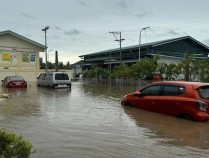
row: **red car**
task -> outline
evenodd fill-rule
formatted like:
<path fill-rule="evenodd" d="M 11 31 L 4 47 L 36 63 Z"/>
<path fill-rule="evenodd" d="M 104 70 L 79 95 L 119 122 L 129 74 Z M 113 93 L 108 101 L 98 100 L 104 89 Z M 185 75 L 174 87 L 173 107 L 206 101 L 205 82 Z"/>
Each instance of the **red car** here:
<path fill-rule="evenodd" d="M 146 86 L 135 92 L 124 96 L 121 102 L 122 105 L 141 109 L 160 113 L 177 117 L 184 118 L 196 121 L 209 121 L 209 111 L 208 107 L 209 101 L 209 83 L 194 82 L 172 81 L 161 81 L 159 82 L 155 82 L 151 84 Z"/>
<path fill-rule="evenodd" d="M 22 76 L 8 76 L 3 80 L 2 81 L 2 86 L 8 88 L 27 88 L 27 83 Z"/>

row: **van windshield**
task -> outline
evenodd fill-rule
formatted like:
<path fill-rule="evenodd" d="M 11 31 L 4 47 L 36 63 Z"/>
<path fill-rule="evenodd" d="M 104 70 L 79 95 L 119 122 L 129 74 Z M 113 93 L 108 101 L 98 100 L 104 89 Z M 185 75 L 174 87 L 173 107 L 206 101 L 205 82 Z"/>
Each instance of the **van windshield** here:
<path fill-rule="evenodd" d="M 65 73 L 61 74 L 63 73 L 59 73 L 55 74 L 55 80 L 69 80 L 69 78 L 68 74 L 63 74 Z"/>

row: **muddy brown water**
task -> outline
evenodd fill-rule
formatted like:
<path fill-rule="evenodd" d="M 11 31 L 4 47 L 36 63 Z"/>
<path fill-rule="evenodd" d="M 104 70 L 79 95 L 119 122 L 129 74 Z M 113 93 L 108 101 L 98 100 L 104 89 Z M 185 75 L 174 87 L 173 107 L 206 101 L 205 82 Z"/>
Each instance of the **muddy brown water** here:
<path fill-rule="evenodd" d="M 31 141 L 37 152 L 31 155 L 32 158 L 147 158 L 174 158 L 179 157 L 184 158 L 188 157 L 209 158 L 209 122 L 201 123 L 194 122 L 154 113 L 132 108 L 125 108 L 120 105 L 121 98 L 127 93 L 135 91 L 138 87 L 131 84 L 112 84 L 104 83 L 88 84 L 77 82 L 72 82 L 72 89 L 56 89 L 58 90 L 36 87 L 36 83 L 31 83 L 27 90 L 10 90 L 9 92 L 14 94 L 11 98 L 0 102 L 0 127 L 18 134 Z M 9 91 L 1 88 L 1 93 L 6 93 Z"/>

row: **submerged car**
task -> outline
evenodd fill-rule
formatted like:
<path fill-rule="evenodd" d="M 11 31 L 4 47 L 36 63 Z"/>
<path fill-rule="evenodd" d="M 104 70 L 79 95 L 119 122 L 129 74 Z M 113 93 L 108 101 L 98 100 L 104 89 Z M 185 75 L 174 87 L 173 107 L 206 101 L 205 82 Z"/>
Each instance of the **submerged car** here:
<path fill-rule="evenodd" d="M 39 75 L 37 83 L 37 86 L 49 87 L 56 88 L 71 88 L 71 80 L 69 78 L 68 74 L 65 72 L 46 72 L 48 73 L 43 73 Z"/>
<path fill-rule="evenodd" d="M 132 107 L 159 113 L 173 116 L 202 122 L 203 121 L 209 121 L 209 111 L 208 107 L 209 101 L 209 83 L 194 82 L 174 81 L 161 81 L 159 82 L 155 82 L 151 84 L 147 85 L 143 87 L 137 91 L 124 96 L 121 102 L 122 105 L 126 106 L 130 106 Z"/>
<path fill-rule="evenodd" d="M 5 80 L 1 80 L 2 82 L 2 87 L 11 88 L 27 88 L 27 83 L 22 76 L 8 76 L 3 79 Z"/>

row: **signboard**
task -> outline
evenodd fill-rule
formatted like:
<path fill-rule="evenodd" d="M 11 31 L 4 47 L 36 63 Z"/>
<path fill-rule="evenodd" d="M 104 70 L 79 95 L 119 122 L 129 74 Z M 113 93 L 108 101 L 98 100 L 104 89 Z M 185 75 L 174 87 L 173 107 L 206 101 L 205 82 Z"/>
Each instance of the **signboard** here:
<path fill-rule="evenodd" d="M 11 60 L 11 52 L 2 51 L 1 56 L 2 54 L 2 61 L 6 61 L 10 62 Z"/>
<path fill-rule="evenodd" d="M 28 62 L 30 62 L 29 56 L 30 58 L 30 54 L 28 53 L 22 53 L 22 62 L 30 63 Z"/>
<path fill-rule="evenodd" d="M 18 59 L 18 53 L 17 49 L 11 48 L 6 48 L 0 47 L 0 62 L 3 63 L 17 63 Z"/>
<path fill-rule="evenodd" d="M 19 62 L 25 63 L 32 64 L 36 63 L 36 54 L 33 50 L 27 49 L 21 49 L 18 53 L 18 50 L 14 48 L 8 48 L 0 47 L 0 63 L 8 63 L 17 64 L 18 62 L 18 56 L 22 57 L 20 59 L 21 61 Z"/>
<path fill-rule="evenodd" d="M 34 51 L 26 49 L 22 49 L 20 52 L 22 53 L 22 63 L 35 63 L 36 61 L 36 53 L 34 53 Z"/>

